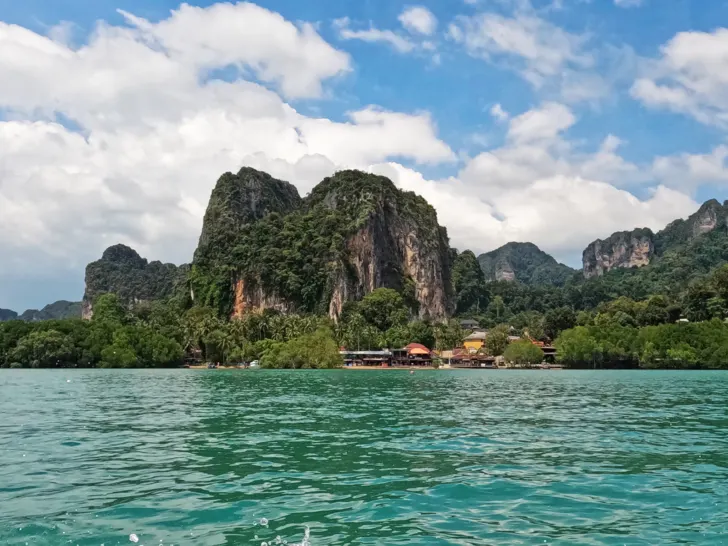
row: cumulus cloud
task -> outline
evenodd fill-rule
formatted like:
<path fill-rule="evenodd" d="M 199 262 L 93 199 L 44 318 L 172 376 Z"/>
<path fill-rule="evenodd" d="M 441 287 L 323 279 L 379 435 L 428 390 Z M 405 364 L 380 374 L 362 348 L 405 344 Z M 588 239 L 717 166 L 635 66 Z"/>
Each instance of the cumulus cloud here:
<path fill-rule="evenodd" d="M 698 205 L 685 194 L 659 185 L 644 199 L 639 199 L 627 191 L 619 189 L 607 183 L 570 175 L 556 175 L 534 179 L 521 187 L 506 187 L 494 192 L 485 178 L 467 183 L 456 177 L 440 180 L 427 180 L 422 174 L 394 163 L 372 166 L 373 171 L 391 178 L 401 187 L 421 194 L 432 203 L 437 203 L 438 219 L 447 226 L 453 245 L 461 249 L 469 248 L 478 253 L 491 250 L 511 241 L 530 241 L 559 259 L 574 264 L 573 258 L 592 240 L 620 230 L 644 227 L 660 229 L 674 219 L 694 212 Z"/>
<path fill-rule="evenodd" d="M 728 80 L 725 76 L 728 66 L 728 29 L 720 28 L 711 33 L 705 32 L 680 32 L 661 48 L 661 56 L 651 63 L 647 63 L 642 76 L 636 80 L 631 90 L 632 96 L 651 107 L 662 108 L 688 115 L 705 124 L 728 127 Z"/>
<path fill-rule="evenodd" d="M 0 106 L 8 115 L 0 123 L 0 250 L 5 257 L 0 266 L 1 285 L 12 291 L 10 280 L 64 270 L 81 279 L 85 264 L 99 256 L 104 247 L 117 242 L 128 243 L 150 258 L 181 262 L 190 260 L 210 192 L 219 174 L 249 164 L 296 183 L 303 193 L 340 167 L 359 167 L 396 158 L 426 164 L 454 160 L 454 152 L 437 137 L 435 123 L 427 112 L 393 112 L 372 106 L 350 112 L 342 122 L 302 115 L 281 97 L 322 97 L 326 81 L 349 71 L 349 56 L 329 45 L 308 24 L 294 25 L 277 14 L 251 4 L 222 4 L 203 9 L 183 5 L 166 19 L 154 24 L 126 13 L 127 26 L 100 24 L 82 47 L 73 48 L 62 40 L 46 37 L 18 26 L 0 23 Z M 216 70 L 226 70 L 225 80 L 217 78 Z"/>
<path fill-rule="evenodd" d="M 328 96 L 328 82 L 350 71 L 350 56 L 326 43 L 310 24 L 295 24 L 254 4 L 216 4 L 207 8 L 182 6 L 166 19 L 153 23 L 125 12 L 126 25 L 102 24 L 77 48 L 57 32 L 45 37 L 22 27 L 0 23 L 0 108 L 8 114 L 0 122 L 0 307 L 31 277 L 82 278 L 84 265 L 117 241 L 129 244 L 148 257 L 181 263 L 191 259 L 211 190 L 219 174 L 249 165 L 296 184 L 302 194 L 339 168 L 363 168 L 389 175 L 400 187 L 420 193 L 435 206 L 456 247 L 485 251 L 511 240 L 531 240 L 562 257 L 579 252 L 584 245 L 615 230 L 644 225 L 657 228 L 697 207 L 672 184 L 653 184 L 641 200 L 616 185 L 644 180 L 645 171 L 620 157 L 621 140 L 609 134 L 596 150 L 585 151 L 566 136 L 578 119 L 572 108 L 559 102 L 545 102 L 528 111 L 512 115 L 494 106 L 491 113 L 505 128 L 505 143 L 459 163 L 454 151 L 438 137 L 436 121 L 429 112 L 396 112 L 374 105 L 356 108 L 337 120 L 303 115 L 287 99 Z M 655 174 L 677 166 L 717 178 L 725 151 L 717 150 L 702 162 L 682 156 L 658 160 L 650 168 Z M 449 165 L 455 176 L 435 180 L 426 178 L 413 165 Z M 58 293 L 55 297 L 76 298 L 81 294 Z"/>
<path fill-rule="evenodd" d="M 431 11 L 422 6 L 412 6 L 404 10 L 399 16 L 399 20 L 403 27 L 412 33 L 430 36 L 436 31 L 438 22 L 437 19 Z"/>

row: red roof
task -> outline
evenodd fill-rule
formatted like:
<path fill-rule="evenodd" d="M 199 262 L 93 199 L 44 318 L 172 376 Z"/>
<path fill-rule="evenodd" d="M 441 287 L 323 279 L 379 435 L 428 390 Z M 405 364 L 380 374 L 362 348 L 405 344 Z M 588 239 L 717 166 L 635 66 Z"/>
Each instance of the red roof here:
<path fill-rule="evenodd" d="M 411 343 L 404 348 L 408 350 L 417 349 L 423 349 L 427 351 L 429 351 L 429 349 L 423 345 L 418 343 Z"/>

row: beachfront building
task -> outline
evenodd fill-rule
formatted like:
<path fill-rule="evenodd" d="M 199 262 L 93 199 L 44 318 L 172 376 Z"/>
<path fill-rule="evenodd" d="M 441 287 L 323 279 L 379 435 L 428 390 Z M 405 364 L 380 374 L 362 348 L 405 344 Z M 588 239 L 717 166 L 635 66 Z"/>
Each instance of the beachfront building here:
<path fill-rule="evenodd" d="M 481 350 L 484 346 L 487 335 L 487 331 L 475 331 L 463 340 L 463 345 L 466 350 L 471 353 L 476 353 Z"/>
<path fill-rule="evenodd" d="M 391 365 L 393 353 L 387 350 L 373 351 L 349 351 L 343 348 L 340 352 L 343 358 L 345 366 L 349 367 L 356 366 L 386 367 Z"/>
<path fill-rule="evenodd" d="M 404 348 L 392 351 L 393 353 L 392 366 L 433 366 L 432 352 L 428 348 L 421 344 L 417 343 L 411 343 Z"/>

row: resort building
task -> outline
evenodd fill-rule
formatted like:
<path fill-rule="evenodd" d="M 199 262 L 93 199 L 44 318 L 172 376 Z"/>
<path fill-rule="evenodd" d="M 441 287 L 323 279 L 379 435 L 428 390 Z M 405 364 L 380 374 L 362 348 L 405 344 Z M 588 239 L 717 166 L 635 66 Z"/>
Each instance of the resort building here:
<path fill-rule="evenodd" d="M 476 353 L 484 347 L 487 335 L 487 331 L 476 331 L 466 337 L 463 341 L 463 345 L 466 350 L 471 353 Z"/>
<path fill-rule="evenodd" d="M 478 321 L 471 319 L 464 319 L 460 321 L 460 327 L 464 330 L 479 330 L 480 328 Z"/>

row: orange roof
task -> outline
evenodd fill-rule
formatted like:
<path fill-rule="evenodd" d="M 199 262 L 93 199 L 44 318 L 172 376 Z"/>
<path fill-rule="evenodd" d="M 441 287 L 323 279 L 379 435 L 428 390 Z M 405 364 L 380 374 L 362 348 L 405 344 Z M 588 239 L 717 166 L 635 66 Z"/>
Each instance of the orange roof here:
<path fill-rule="evenodd" d="M 414 348 L 409 350 L 408 349 L 409 354 L 420 355 L 429 355 L 430 351 L 426 349 Z"/>
<path fill-rule="evenodd" d="M 408 350 L 417 349 L 422 349 L 426 350 L 429 354 L 429 349 L 423 345 L 418 343 L 411 343 L 404 348 Z"/>

